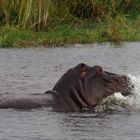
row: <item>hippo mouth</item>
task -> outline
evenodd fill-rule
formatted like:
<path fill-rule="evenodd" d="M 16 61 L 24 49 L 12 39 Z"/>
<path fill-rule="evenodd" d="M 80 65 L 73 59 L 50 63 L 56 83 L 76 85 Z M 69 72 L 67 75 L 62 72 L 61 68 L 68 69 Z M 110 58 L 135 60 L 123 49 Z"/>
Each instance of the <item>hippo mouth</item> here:
<path fill-rule="evenodd" d="M 105 71 L 104 70 L 104 75 L 105 75 L 103 79 L 105 80 L 106 83 L 107 81 L 108 86 L 111 86 L 109 87 L 114 88 L 114 92 L 119 92 L 124 96 L 132 96 L 133 94 L 134 85 L 132 84 L 130 79 L 129 77 L 125 75 L 121 75 L 113 73 L 112 73 Z"/>

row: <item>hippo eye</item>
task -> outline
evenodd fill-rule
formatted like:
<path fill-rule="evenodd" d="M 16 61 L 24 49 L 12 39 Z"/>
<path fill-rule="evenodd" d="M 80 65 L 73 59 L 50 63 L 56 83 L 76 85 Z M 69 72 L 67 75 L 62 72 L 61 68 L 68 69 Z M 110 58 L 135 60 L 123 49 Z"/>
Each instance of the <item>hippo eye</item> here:
<path fill-rule="evenodd" d="M 103 74 L 103 70 L 102 67 L 98 66 L 96 66 L 95 70 L 96 68 L 96 74 L 98 75 L 102 75 Z"/>

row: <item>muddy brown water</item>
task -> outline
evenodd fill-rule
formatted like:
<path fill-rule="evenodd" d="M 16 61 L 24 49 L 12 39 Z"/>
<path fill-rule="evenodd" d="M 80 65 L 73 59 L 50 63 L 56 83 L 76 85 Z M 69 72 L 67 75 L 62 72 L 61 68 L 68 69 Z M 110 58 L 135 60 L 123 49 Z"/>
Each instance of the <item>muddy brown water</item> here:
<path fill-rule="evenodd" d="M 48 90 L 52 89 L 52 88 L 56 82 L 62 75 L 66 70 L 78 64 L 79 63 L 84 62 L 90 65 L 101 65 L 106 70 L 113 72 L 125 74 L 131 74 L 135 76 L 140 76 L 140 43 L 124 43 L 120 46 L 116 46 L 108 44 L 103 44 L 99 45 L 95 44 L 91 45 L 76 45 L 65 48 L 22 48 L 0 49 L 0 94 L 22 94 L 43 93 Z M 45 108 L 41 109 L 30 110 L 24 110 L 22 111 L 10 109 L 0 109 L 0 140 L 54 140 L 52 139 L 65 140 L 69 139 L 72 140 L 90 140 L 117 140 L 121 139 L 126 140 L 140 140 L 140 112 L 139 107 L 135 111 L 130 109 L 126 111 L 121 111 L 106 113 L 108 112 L 100 113 L 65 113 L 53 112 L 49 109 Z M 137 84 L 140 88 L 139 78 Z"/>

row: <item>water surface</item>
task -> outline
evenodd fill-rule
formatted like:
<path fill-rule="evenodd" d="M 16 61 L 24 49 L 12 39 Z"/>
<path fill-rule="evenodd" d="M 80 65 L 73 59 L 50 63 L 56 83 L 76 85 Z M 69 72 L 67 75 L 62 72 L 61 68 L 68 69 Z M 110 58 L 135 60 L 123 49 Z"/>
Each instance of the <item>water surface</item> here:
<path fill-rule="evenodd" d="M 52 88 L 56 82 L 62 75 L 66 70 L 78 64 L 79 63 L 84 62 L 90 65 L 101 65 L 106 70 L 117 73 L 126 74 L 133 74 L 132 79 L 137 86 L 136 93 L 137 94 L 135 102 L 139 102 L 140 80 L 139 76 L 140 74 L 140 43 L 123 43 L 120 47 L 107 44 L 97 45 L 98 44 L 88 45 L 74 45 L 73 47 L 63 48 L 25 48 L 0 49 L 0 94 L 22 94 L 43 93 L 48 90 Z M 65 139 L 74 139 L 81 140 L 79 139 L 112 140 L 116 140 L 120 139 L 127 140 L 139 140 L 140 132 L 140 105 L 138 104 L 136 110 L 128 110 L 106 113 L 59 113 L 53 112 L 46 108 L 42 109 L 38 109 L 29 111 L 25 110 L 23 111 L 19 111 L 10 109 L 6 110 L 0 110 L 0 140 L 30 140 Z"/>

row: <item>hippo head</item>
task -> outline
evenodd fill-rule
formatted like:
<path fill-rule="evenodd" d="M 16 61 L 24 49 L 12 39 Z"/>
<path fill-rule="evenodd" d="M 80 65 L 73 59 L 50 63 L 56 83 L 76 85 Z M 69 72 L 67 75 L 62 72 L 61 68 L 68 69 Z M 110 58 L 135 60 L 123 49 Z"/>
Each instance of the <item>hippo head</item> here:
<path fill-rule="evenodd" d="M 65 104 L 63 107 L 65 106 L 65 107 L 69 108 L 70 111 L 78 111 L 82 109 L 84 107 L 94 107 L 98 104 L 105 98 L 115 93 L 115 92 L 119 92 L 124 96 L 130 95 L 131 93 L 131 87 L 129 83 L 129 79 L 128 77 L 124 75 L 120 75 L 108 72 L 103 70 L 101 66 L 92 66 L 92 67 L 83 63 L 81 63 L 75 67 L 68 70 L 60 79 L 56 84 L 53 89 L 53 90 L 57 91 L 60 97 L 64 100 Z"/>

